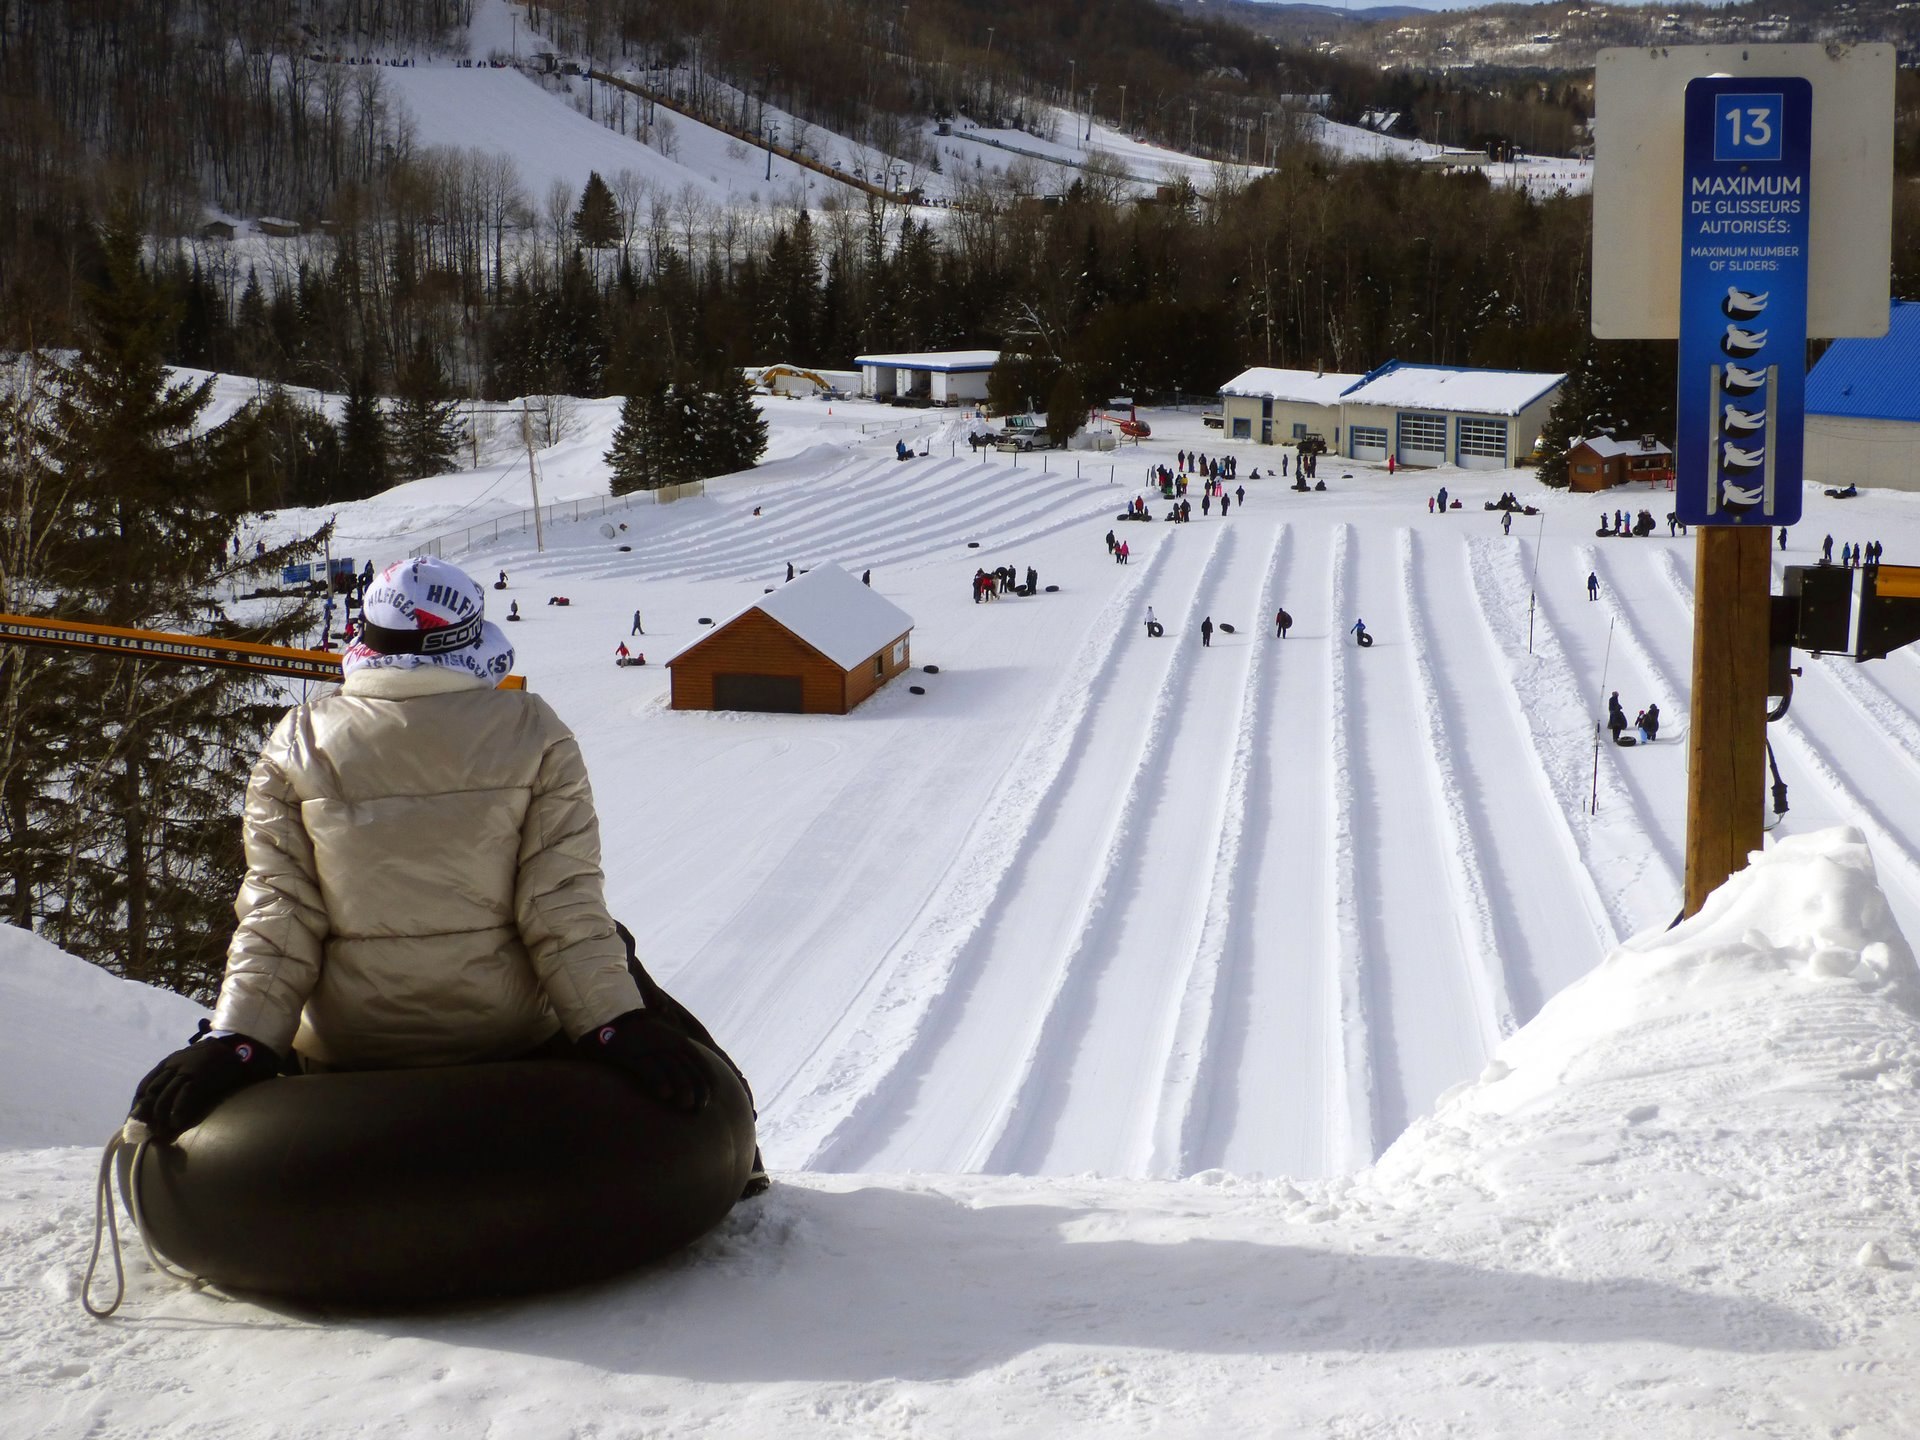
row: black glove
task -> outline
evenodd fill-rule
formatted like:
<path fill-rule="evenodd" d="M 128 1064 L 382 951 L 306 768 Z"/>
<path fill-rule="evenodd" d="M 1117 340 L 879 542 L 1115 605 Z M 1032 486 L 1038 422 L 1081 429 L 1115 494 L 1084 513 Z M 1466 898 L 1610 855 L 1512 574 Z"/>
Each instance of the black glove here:
<path fill-rule="evenodd" d="M 201 1032 L 188 1045 L 165 1058 L 139 1083 L 128 1117 L 146 1124 L 153 1139 L 171 1141 L 206 1118 L 220 1103 L 239 1090 L 279 1073 L 279 1057 L 268 1047 L 243 1035 L 209 1036 L 204 1020 Z"/>
<path fill-rule="evenodd" d="M 711 1098 L 711 1083 L 695 1043 L 645 1010 L 635 1008 L 596 1027 L 576 1043 L 585 1055 L 620 1068 L 635 1076 L 650 1095 L 677 1111 L 690 1114 L 705 1108 Z"/>

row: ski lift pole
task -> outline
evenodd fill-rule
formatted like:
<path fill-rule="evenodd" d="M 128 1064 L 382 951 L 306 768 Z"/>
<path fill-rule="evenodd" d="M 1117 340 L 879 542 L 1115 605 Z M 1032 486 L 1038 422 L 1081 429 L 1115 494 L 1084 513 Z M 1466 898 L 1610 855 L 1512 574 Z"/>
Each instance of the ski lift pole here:
<path fill-rule="evenodd" d="M 1594 734 L 1592 768 L 1592 788 L 1590 800 L 1590 814 L 1597 815 L 1597 791 L 1598 757 L 1600 750 L 1600 735 L 1604 726 L 1603 722 L 1596 720 Z M 1610 656 L 1615 620 L 1610 617 L 1608 640 L 1604 654 L 1601 690 L 1603 696 L 1607 694 L 1607 684 L 1610 671 Z"/>
<path fill-rule="evenodd" d="M 1545 516 L 1544 511 L 1540 518 L 1540 524 L 1536 539 L 1536 549 L 1530 581 L 1528 654 L 1532 655 L 1534 644 L 1534 622 L 1537 592 L 1537 574 L 1541 551 L 1543 547 Z M 1596 787 L 1597 785 L 1597 759 L 1596 761 Z"/>
<path fill-rule="evenodd" d="M 523 438 L 526 450 L 533 507 L 533 513 L 537 552 L 544 553 L 544 536 L 531 424 L 531 415 L 526 398 L 523 394 L 521 407 Z"/>

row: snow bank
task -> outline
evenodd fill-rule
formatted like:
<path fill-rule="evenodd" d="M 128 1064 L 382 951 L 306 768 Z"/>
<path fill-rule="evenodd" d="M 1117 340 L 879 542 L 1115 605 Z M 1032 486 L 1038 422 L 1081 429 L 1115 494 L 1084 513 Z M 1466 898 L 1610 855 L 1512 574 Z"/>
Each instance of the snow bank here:
<path fill-rule="evenodd" d="M 1206 1173 L 1190 1181 L 789 1175 L 675 1262 L 564 1296 L 448 1314 L 374 1319 L 263 1308 L 171 1286 L 131 1253 L 129 1308 L 110 1326 L 88 1321 L 74 1304 L 90 1215 L 88 1150 L 0 1153 L 0 1397 L 13 1435 L 411 1436 L 429 1428 L 539 1435 L 635 1434 L 1020 1436 L 1059 1433 L 1657 1436 L 1909 1432 L 1920 1343 L 1912 1260 L 1920 1203 L 1906 1173 L 1920 1133 L 1920 983 L 1856 831 L 1838 829 L 1789 840 L 1757 858 L 1691 923 L 1629 941 L 1509 1040 L 1483 1078 L 1452 1093 L 1361 1177 L 1297 1185 Z M 97 1057 L 127 1048 L 129 1075 L 194 1012 L 182 1001 L 108 978 L 16 932 L 0 932 L 0 1094 L 77 1095 L 98 1088 Z"/>
<path fill-rule="evenodd" d="M 0 1150 L 102 1143 L 123 1117 L 135 1084 L 160 1057 L 187 1041 L 204 1010 L 181 996 L 118 978 L 71 956 L 33 934 L 0 925 Z"/>

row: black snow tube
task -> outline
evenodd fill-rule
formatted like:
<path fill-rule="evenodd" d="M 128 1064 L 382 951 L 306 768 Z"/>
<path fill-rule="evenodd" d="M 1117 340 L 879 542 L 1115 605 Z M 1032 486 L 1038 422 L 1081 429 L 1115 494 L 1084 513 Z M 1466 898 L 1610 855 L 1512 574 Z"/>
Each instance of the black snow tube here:
<path fill-rule="evenodd" d="M 1374 643 L 1371 633 L 1362 631 L 1358 633 L 1356 637 L 1358 645 L 1362 648 L 1370 648 Z"/>
<path fill-rule="evenodd" d="M 390 1309 L 550 1290 L 601 1280 L 675 1251 L 719 1223 L 742 1194 L 756 1145 L 751 1105 L 740 1083 L 720 1058 L 697 1046 L 707 1063 L 713 1101 L 698 1114 L 683 1115 L 652 1100 L 622 1071 L 588 1061 L 539 1060 L 458 1067 L 321 1074 L 275 1080 L 241 1091 L 175 1143 L 143 1145 L 122 1181 L 144 1234 L 157 1252 L 192 1273 L 231 1289 L 330 1305 Z"/>

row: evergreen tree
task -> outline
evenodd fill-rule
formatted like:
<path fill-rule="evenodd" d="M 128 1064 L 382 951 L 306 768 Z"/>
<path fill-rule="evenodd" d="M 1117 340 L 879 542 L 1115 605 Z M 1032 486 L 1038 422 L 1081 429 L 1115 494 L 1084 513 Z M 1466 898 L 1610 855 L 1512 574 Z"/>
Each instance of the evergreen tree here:
<path fill-rule="evenodd" d="M 740 370 L 725 366 L 709 376 L 701 389 L 698 468 L 701 476 L 714 476 L 752 468 L 766 451 L 768 427 Z"/>
<path fill-rule="evenodd" d="M 396 397 L 389 419 L 393 465 L 398 478 L 404 480 L 445 473 L 453 469 L 464 437 L 464 427 L 440 363 L 424 337 L 417 340 L 410 356 L 397 377 Z"/>
<path fill-rule="evenodd" d="M 636 388 L 625 397 L 609 451 L 603 457 L 611 468 L 610 491 L 614 496 L 657 487 L 667 482 L 659 478 L 654 456 L 657 439 L 656 415 L 663 398 L 664 385 L 651 383 Z"/>
<path fill-rule="evenodd" d="M 38 748 L 3 772 L 9 915 L 29 917 L 56 942 L 123 975 L 205 997 L 216 987 L 233 921 L 231 903 L 243 866 L 237 818 L 246 778 L 263 733 L 280 710 L 276 690 L 245 674 L 77 652 L 40 661 L 31 677 L 5 661 L 7 708 L 33 726 Z M 130 222 L 116 222 L 103 234 L 103 277 L 87 291 L 85 334 L 77 357 L 49 375 L 45 399 L 7 469 L 10 506 L 0 526 L 0 550 L 29 558 L 31 574 L 8 573 L 8 602 L 68 619 L 285 642 L 301 623 L 291 609 L 242 625 L 227 616 L 220 599 L 249 565 L 229 554 L 229 540 L 246 503 L 247 455 L 258 435 L 256 415 L 203 429 L 212 384 L 171 381 L 162 358 L 180 315 L 140 262 L 140 234 Z"/>
<path fill-rule="evenodd" d="M 1567 451 L 1580 441 L 1604 433 L 1623 438 L 1644 433 L 1671 440 L 1674 421 L 1675 388 L 1674 347 L 1668 342 L 1588 340 L 1577 357 L 1539 434 L 1540 463 L 1536 473 L 1543 484 L 1558 488 L 1568 487 Z"/>
<path fill-rule="evenodd" d="M 340 427 L 340 486 L 342 499 L 364 498 L 385 490 L 392 482 L 392 467 L 385 424 L 370 375 L 363 365 L 346 395 Z"/>
<path fill-rule="evenodd" d="M 1084 382 L 1075 369 L 1069 366 L 1062 369 L 1049 394 L 1047 413 L 1047 431 L 1056 445 L 1063 446 L 1085 426 L 1089 407 Z"/>
<path fill-rule="evenodd" d="M 581 245 L 595 249 L 609 248 L 618 243 L 620 236 L 620 213 L 611 191 L 598 172 L 590 172 L 570 223 Z"/>

